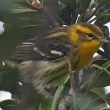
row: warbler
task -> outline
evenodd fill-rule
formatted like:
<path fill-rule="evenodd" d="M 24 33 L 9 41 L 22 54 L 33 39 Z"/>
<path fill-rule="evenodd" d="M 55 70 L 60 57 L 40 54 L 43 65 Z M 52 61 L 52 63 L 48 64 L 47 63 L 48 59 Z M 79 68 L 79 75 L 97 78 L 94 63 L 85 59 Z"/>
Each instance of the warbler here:
<path fill-rule="evenodd" d="M 68 61 L 67 57 L 69 56 L 72 67 L 72 70 L 77 71 L 81 70 L 86 65 L 91 62 L 92 59 L 94 54 L 104 42 L 108 42 L 104 37 L 103 33 L 100 28 L 95 25 L 96 24 L 82 23 L 82 22 L 70 26 L 68 27 L 57 27 L 52 29 L 45 34 L 43 34 L 39 37 L 37 36 L 22 43 L 22 45 L 17 47 L 17 50 L 14 59 L 15 60 L 19 62 L 18 65 L 17 65 L 20 71 L 23 81 L 32 83 L 35 88 L 35 89 L 40 90 L 44 89 L 58 86 L 60 80 L 61 81 L 68 73 Z"/>

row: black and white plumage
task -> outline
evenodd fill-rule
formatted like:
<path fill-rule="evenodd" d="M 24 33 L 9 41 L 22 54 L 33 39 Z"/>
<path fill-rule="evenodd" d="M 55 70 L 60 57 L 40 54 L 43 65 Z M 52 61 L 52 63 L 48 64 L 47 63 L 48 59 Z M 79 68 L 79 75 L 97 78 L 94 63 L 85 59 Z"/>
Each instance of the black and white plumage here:
<path fill-rule="evenodd" d="M 14 61 L 21 62 L 17 64 L 21 74 L 21 79 L 22 77 L 23 81 L 32 83 L 35 88 L 44 94 L 45 87 L 46 88 L 55 87 L 59 85 L 59 81 L 61 81 L 68 72 L 68 68 L 67 59 L 66 57 L 71 50 L 71 46 L 73 48 L 70 42 L 68 42 L 68 36 L 65 28 L 56 28 L 46 34 L 43 35 L 39 37 L 35 37 L 22 43 L 22 45 L 17 47 L 17 50 L 13 58 Z"/>
<path fill-rule="evenodd" d="M 65 56 L 70 52 L 71 44 L 72 43 L 68 42 L 67 37 L 67 32 L 66 34 L 65 29 L 59 29 L 61 30 L 60 32 L 58 27 L 57 29 L 53 30 L 54 31 L 49 32 L 45 35 L 43 35 L 39 37 L 35 37 L 22 43 L 22 45 L 17 47 L 17 49 L 14 59 L 18 60 L 19 61 L 32 60 L 36 61 L 34 60 L 43 60 L 41 59 L 53 61 L 59 60 L 59 59 L 64 57 Z"/>

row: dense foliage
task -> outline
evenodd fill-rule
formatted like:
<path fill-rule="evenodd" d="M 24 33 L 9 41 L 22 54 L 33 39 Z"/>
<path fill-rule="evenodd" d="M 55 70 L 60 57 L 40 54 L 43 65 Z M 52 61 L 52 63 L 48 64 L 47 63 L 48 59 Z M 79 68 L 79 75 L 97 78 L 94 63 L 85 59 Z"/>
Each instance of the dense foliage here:
<path fill-rule="evenodd" d="M 47 110 L 89 110 L 87 109 L 94 110 L 109 110 L 110 108 L 106 105 L 110 105 L 110 94 L 105 94 L 103 87 L 110 85 L 110 44 L 103 45 L 102 47 L 104 51 L 98 49 L 98 53 L 102 56 L 101 57 L 97 56 L 93 61 L 92 66 L 88 65 L 89 66 L 79 73 L 84 75 L 81 76 L 80 92 L 75 102 L 72 101 L 72 96 L 69 96 L 67 92 L 71 89 L 68 85 L 68 77 L 60 84 L 53 97 L 53 99 L 46 99 L 41 95 L 38 94 L 31 85 L 26 83 L 21 80 L 18 69 L 14 67 L 14 69 L 7 64 L 3 65 L 6 59 L 10 58 L 15 51 L 17 45 L 18 45 L 25 40 L 37 35 L 40 35 L 43 31 L 44 33 L 50 28 L 58 26 L 63 26 L 67 25 L 68 26 L 74 24 L 78 22 L 85 22 L 94 23 L 100 27 L 103 31 L 105 36 L 109 39 L 109 31 L 107 26 L 104 25 L 110 21 L 110 0 L 93 0 L 95 1 L 87 0 L 31 0 L 0 0 L 0 20 L 5 22 L 4 28 L 5 26 L 5 32 L 0 38 L 0 90 L 11 91 L 14 100 L 7 100 L 0 103 L 0 107 L 4 110 Z M 75 109 L 74 102 L 78 108 Z M 19 84 L 21 81 L 22 85 Z"/>

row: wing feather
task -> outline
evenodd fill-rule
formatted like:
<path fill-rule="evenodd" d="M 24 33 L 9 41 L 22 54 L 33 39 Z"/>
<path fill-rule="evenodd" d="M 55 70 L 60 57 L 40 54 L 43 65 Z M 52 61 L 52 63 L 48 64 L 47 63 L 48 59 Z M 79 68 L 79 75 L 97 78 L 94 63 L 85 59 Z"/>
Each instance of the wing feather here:
<path fill-rule="evenodd" d="M 15 54 L 13 58 L 14 59 L 19 61 L 32 60 L 46 60 L 55 61 L 60 59 L 67 55 L 70 51 L 71 46 L 72 46 L 70 42 L 69 43 L 68 38 L 67 29 L 63 28 L 56 28 L 39 37 L 33 37 L 33 38 L 28 40 L 24 42 L 19 46 L 18 46 Z"/>

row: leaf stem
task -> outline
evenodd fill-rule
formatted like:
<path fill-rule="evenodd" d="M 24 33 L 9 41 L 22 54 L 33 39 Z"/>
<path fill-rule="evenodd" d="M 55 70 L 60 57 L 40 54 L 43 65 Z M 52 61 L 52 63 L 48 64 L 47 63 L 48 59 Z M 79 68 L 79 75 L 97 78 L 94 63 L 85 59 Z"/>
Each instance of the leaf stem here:
<path fill-rule="evenodd" d="M 72 67 L 70 57 L 69 56 L 67 57 L 68 61 L 68 69 L 70 76 L 70 82 L 72 93 L 73 99 L 74 109 L 77 110 L 78 110 L 77 107 L 77 99 L 76 101 L 77 97 L 76 99 L 77 94 L 77 90 L 76 86 L 77 86 L 75 78 L 75 74 L 73 73 L 76 73 L 72 71 Z"/>

